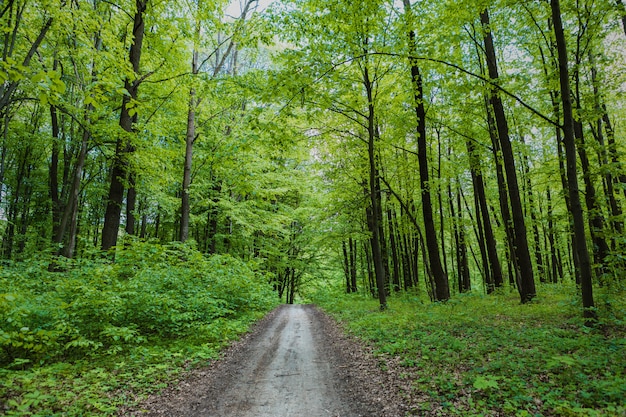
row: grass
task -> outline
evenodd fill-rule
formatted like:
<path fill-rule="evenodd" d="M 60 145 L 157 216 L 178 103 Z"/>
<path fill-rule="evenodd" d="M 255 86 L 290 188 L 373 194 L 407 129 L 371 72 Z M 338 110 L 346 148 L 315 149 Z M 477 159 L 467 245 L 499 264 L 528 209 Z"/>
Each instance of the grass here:
<path fill-rule="evenodd" d="M 393 370 L 410 381 L 407 397 L 413 399 L 414 414 L 424 416 L 613 416 L 626 415 L 626 328 L 624 319 L 626 308 L 623 298 L 600 296 L 602 327 L 588 330 L 583 324 L 574 287 L 546 286 L 540 289 L 541 298 L 522 306 L 515 294 L 482 295 L 474 294 L 457 295 L 447 303 L 432 304 L 414 296 L 406 295 L 392 298 L 388 310 L 380 313 L 376 301 L 358 296 L 319 294 L 315 301 L 344 324 L 347 331 L 371 343 L 384 366 L 400 365 Z"/>

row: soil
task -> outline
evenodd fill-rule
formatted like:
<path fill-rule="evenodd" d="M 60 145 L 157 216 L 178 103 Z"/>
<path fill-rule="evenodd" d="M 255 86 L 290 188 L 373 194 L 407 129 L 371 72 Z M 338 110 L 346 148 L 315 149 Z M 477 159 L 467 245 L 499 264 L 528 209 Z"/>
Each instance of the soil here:
<path fill-rule="evenodd" d="M 332 319 L 313 305 L 283 305 L 273 311 L 253 327 L 252 331 L 228 349 L 220 360 L 214 362 L 207 367 L 192 371 L 180 381 L 157 396 L 151 397 L 132 410 L 121 410 L 119 415 L 139 417 L 273 417 L 300 416 L 315 417 L 330 416 L 352 417 L 365 416 L 398 417 L 407 415 L 409 408 L 402 393 L 402 380 L 398 380 L 396 372 L 385 371 L 380 362 L 358 341 L 345 335 Z"/>

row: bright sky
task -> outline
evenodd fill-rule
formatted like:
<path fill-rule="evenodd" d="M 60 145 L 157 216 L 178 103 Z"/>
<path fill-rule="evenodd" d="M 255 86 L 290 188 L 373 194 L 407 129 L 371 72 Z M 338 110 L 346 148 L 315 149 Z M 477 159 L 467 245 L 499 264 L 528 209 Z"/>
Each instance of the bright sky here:
<path fill-rule="evenodd" d="M 230 4 L 226 9 L 225 14 L 234 17 L 239 17 L 242 11 L 245 4 L 248 0 L 232 0 Z M 260 12 L 266 9 L 274 0 L 257 0 L 257 4 L 255 8 L 253 5 L 253 9 Z"/>

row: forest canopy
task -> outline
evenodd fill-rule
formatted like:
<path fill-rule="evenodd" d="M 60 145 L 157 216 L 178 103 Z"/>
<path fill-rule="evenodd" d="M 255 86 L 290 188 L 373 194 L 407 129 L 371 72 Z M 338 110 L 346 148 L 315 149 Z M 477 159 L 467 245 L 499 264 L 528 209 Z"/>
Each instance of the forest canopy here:
<path fill-rule="evenodd" d="M 6 0 L 1 6 L 2 48 L 0 99 L 0 255 L 6 267 L 36 260 L 46 263 L 50 273 L 65 274 L 81 261 L 111 261 L 136 244 L 166 245 L 180 241 L 205 255 L 226 255 L 254 264 L 281 299 L 291 302 L 324 279 L 342 279 L 347 292 L 363 291 L 377 297 L 383 310 L 389 296 L 402 291 L 424 291 L 432 301 L 446 301 L 459 292 L 478 291 L 490 294 L 504 287 L 518 292 L 522 304 L 534 300 L 543 284 L 574 283 L 579 287 L 581 311 L 590 326 L 598 320 L 593 288 L 623 289 L 625 264 L 624 213 L 626 174 L 623 164 L 626 10 L 622 1 L 472 1 L 454 2 L 284 0 L 265 4 L 250 0 L 230 5 L 222 1 L 58 1 Z"/>
<path fill-rule="evenodd" d="M 1 0 L 0 5 L 0 361 L 0 410 L 19 415 L 110 415 L 127 399 L 125 391 L 151 392 L 186 368 L 216 357 L 217 352 L 280 302 L 316 301 L 374 343 L 381 353 L 402 356 L 402 366 L 429 370 L 440 377 L 414 381 L 441 405 L 462 397 L 458 410 L 483 410 L 520 415 L 606 415 L 623 412 L 626 177 L 626 7 L 622 0 L 446 1 L 376 0 L 236 0 Z M 504 357 L 491 361 L 494 345 Z"/>

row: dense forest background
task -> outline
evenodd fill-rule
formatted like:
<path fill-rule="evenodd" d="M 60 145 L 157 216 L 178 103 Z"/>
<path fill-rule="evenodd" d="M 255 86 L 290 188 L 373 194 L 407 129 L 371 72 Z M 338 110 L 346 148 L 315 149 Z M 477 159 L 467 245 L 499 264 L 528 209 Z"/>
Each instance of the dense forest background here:
<path fill-rule="evenodd" d="M 0 362 L 9 372 L 85 358 L 97 351 L 129 355 L 150 340 L 179 347 L 205 337 L 224 343 L 277 303 L 311 299 L 316 292 L 335 288 L 376 298 L 381 311 L 389 308 L 388 298 L 412 296 L 442 303 L 462 293 L 498 295 L 516 293 L 520 304 L 532 303 L 543 294 L 569 294 L 582 324 L 591 329 L 621 322 L 626 266 L 625 216 L 626 172 L 624 156 L 626 72 L 626 8 L 622 1 L 387 1 L 285 0 L 265 4 L 252 0 L 230 5 L 223 1 L 3 0 L 0 4 L 0 238 Z M 4 395 L 14 401 L 7 410 L 46 401 L 18 396 L 29 384 L 15 376 Z M 207 345 L 193 353 L 198 360 L 211 356 L 219 346 Z"/>

